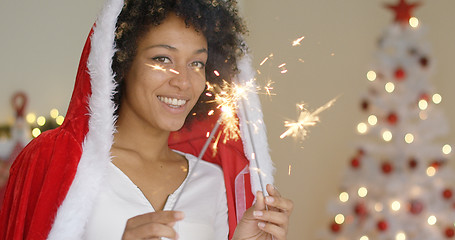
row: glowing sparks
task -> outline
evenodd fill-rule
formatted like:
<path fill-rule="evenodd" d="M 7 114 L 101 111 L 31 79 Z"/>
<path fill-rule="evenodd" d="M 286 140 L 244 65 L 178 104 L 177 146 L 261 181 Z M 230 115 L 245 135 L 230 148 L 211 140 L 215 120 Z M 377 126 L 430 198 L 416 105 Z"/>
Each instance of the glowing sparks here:
<path fill-rule="evenodd" d="M 144 65 L 151 67 L 154 71 L 155 70 L 166 72 L 166 69 L 159 65 L 147 64 Z"/>
<path fill-rule="evenodd" d="M 304 36 L 301 37 L 293 41 L 292 44 L 293 47 L 298 46 L 302 45 L 301 44 L 301 42 L 304 38 Z"/>
<path fill-rule="evenodd" d="M 272 52 L 269 56 L 262 60 L 264 61 L 261 61 L 260 65 L 261 67 L 264 63 L 265 65 L 265 61 L 266 62 L 273 57 L 273 53 Z"/>
<path fill-rule="evenodd" d="M 333 99 L 312 113 L 306 110 L 303 104 L 297 105 L 301 112 L 299 116 L 298 121 L 285 121 L 284 126 L 288 128 L 280 137 L 282 139 L 288 136 L 290 136 L 304 140 L 308 132 L 307 127 L 316 125 L 316 123 L 320 121 L 318 114 L 332 106 L 337 99 Z"/>
<path fill-rule="evenodd" d="M 214 70 L 214 74 L 218 77 L 220 76 L 220 73 L 216 70 Z"/>
<path fill-rule="evenodd" d="M 174 69 L 169 69 L 169 72 L 173 73 L 177 75 L 181 74 L 176 70 Z"/>
<path fill-rule="evenodd" d="M 222 132 L 224 135 L 223 143 L 225 143 L 230 139 L 237 140 L 240 136 L 239 123 L 239 119 L 237 118 L 236 111 L 239 107 L 238 104 L 241 99 L 246 97 L 247 92 L 255 91 L 252 82 L 247 82 L 245 85 L 241 86 L 233 83 L 223 82 L 222 86 L 215 85 L 211 85 L 207 82 L 207 89 L 213 92 L 215 99 L 214 101 L 218 104 L 217 108 L 221 110 L 221 117 L 223 124 L 223 128 Z"/>
<path fill-rule="evenodd" d="M 275 83 L 271 80 L 268 80 L 268 81 L 265 87 L 264 88 L 266 92 L 267 95 L 269 96 L 276 95 L 272 93 L 272 90 L 275 88 L 271 87 L 273 86 L 271 85 Z"/>
<path fill-rule="evenodd" d="M 291 176 L 292 165 L 289 165 L 288 171 L 288 175 Z"/>
<path fill-rule="evenodd" d="M 282 64 L 278 66 L 278 68 L 282 68 L 286 66 L 286 63 L 282 63 Z"/>

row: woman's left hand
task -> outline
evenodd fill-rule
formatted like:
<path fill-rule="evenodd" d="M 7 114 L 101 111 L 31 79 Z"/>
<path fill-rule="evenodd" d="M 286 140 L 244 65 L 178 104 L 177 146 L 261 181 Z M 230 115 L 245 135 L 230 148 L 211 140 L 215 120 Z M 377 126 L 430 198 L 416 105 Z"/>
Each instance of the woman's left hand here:
<path fill-rule="evenodd" d="M 269 196 L 265 197 L 262 192 L 258 192 L 256 198 L 256 203 L 245 212 L 234 233 L 232 240 L 272 240 L 287 240 L 287 235 L 289 222 L 289 218 L 293 209 L 293 203 L 291 200 L 281 197 L 280 193 L 270 184 L 266 186 Z M 268 210 L 265 209 L 267 205 Z"/>

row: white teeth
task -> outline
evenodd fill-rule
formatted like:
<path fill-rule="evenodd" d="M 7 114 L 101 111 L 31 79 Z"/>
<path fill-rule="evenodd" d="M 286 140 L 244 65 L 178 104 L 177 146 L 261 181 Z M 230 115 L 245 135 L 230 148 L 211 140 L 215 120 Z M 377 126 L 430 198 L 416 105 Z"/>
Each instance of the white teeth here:
<path fill-rule="evenodd" d="M 185 104 L 186 104 L 187 101 L 185 100 L 174 98 L 170 98 L 166 97 L 158 96 L 158 99 L 163 102 L 171 106 L 172 107 L 179 107 Z"/>

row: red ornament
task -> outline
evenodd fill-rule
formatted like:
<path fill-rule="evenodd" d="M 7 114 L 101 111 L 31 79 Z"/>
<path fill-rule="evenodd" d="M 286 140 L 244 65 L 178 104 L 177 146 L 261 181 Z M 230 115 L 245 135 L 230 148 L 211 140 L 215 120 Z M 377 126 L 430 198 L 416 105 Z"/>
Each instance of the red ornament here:
<path fill-rule="evenodd" d="M 378 220 L 377 227 L 379 231 L 386 231 L 388 227 L 388 226 L 387 222 L 384 220 L 380 220 L 379 222 Z"/>
<path fill-rule="evenodd" d="M 449 238 L 451 238 L 455 236 L 455 231 L 452 227 L 448 227 L 444 230 L 446 231 L 444 232 L 446 237 Z"/>
<path fill-rule="evenodd" d="M 382 171 L 384 174 L 388 174 L 392 172 L 393 171 L 393 167 L 391 163 L 387 162 L 383 162 L 381 167 Z"/>
<path fill-rule="evenodd" d="M 387 117 L 387 122 L 392 125 L 395 125 L 398 121 L 398 116 L 394 113 L 390 113 Z"/>
<path fill-rule="evenodd" d="M 421 66 L 423 67 L 427 67 L 429 62 L 428 58 L 424 57 L 421 57 L 419 60 Z"/>
<path fill-rule="evenodd" d="M 445 164 L 446 160 L 442 159 L 438 160 L 434 160 L 430 165 L 430 166 L 435 168 L 437 170 Z"/>
<path fill-rule="evenodd" d="M 369 102 L 367 100 L 363 100 L 361 104 L 361 107 L 363 111 L 368 111 L 369 106 Z"/>
<path fill-rule="evenodd" d="M 397 70 L 396 68 L 394 75 L 395 75 L 395 79 L 399 81 L 404 80 L 405 76 L 406 78 L 406 73 L 402 68 L 398 68 Z"/>
<path fill-rule="evenodd" d="M 333 222 L 330 226 L 330 228 L 332 232 L 337 233 L 341 230 L 341 225 L 335 222 Z"/>
<path fill-rule="evenodd" d="M 357 152 L 357 156 L 361 157 L 365 155 L 365 151 L 363 149 L 359 148 Z"/>
<path fill-rule="evenodd" d="M 430 101 L 430 96 L 426 93 L 422 93 L 420 96 L 419 100 L 424 100 L 428 102 Z"/>
<path fill-rule="evenodd" d="M 412 200 L 409 204 L 409 210 L 412 214 L 416 215 L 421 213 L 424 207 L 423 203 L 417 200 Z"/>
<path fill-rule="evenodd" d="M 442 193 L 442 194 L 445 199 L 449 199 L 451 198 L 453 194 L 451 189 L 446 188 Z"/>
<path fill-rule="evenodd" d="M 360 167 L 360 159 L 358 157 L 354 157 L 351 161 L 351 164 L 352 168 L 356 169 Z"/>
<path fill-rule="evenodd" d="M 404 0 L 400 0 L 400 2 L 396 5 L 392 5 L 388 4 L 385 6 L 395 12 L 395 17 L 394 21 L 397 22 L 404 24 L 408 24 L 409 20 L 412 16 L 412 12 L 414 8 L 420 5 L 420 3 L 415 3 L 409 4 Z"/>
<path fill-rule="evenodd" d="M 418 163 L 415 158 L 411 158 L 408 163 L 410 168 L 413 169 L 415 169 L 417 167 Z"/>
<path fill-rule="evenodd" d="M 360 217 L 363 217 L 367 215 L 368 213 L 366 208 L 364 204 L 362 203 L 357 203 L 355 206 L 354 210 L 356 215 Z"/>

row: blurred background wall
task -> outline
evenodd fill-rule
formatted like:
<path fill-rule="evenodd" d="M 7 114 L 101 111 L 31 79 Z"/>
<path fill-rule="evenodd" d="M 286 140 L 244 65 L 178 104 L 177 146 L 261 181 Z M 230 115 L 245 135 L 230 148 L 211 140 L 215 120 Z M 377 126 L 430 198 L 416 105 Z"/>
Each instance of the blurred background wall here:
<path fill-rule="evenodd" d="M 281 192 L 296 202 L 288 239 L 314 239 L 318 230 L 328 227 L 330 220 L 326 212 L 327 202 L 336 196 L 342 173 L 355 150 L 354 146 L 358 138 L 355 130 L 357 123 L 363 119 L 360 109 L 360 97 L 367 89 L 366 73 L 374 59 L 377 41 L 383 30 L 393 19 L 394 14 L 382 6 L 386 3 L 395 3 L 395 0 L 353 0 L 347 1 L 325 0 L 241 0 L 240 6 L 250 31 L 247 41 L 252 51 L 253 63 L 261 73 L 258 77 L 259 83 L 264 84 L 270 79 L 275 82 L 273 86 L 276 96 L 261 95 L 265 120 L 267 124 L 272 157 L 276 165 L 276 183 Z M 29 97 L 28 111 L 41 115 L 48 115 L 48 111 L 53 107 L 65 112 L 70 98 L 80 54 L 87 35 L 104 0 L 80 0 L 76 1 L 58 0 L 3 0 L 0 4 L 0 79 L 0 123 L 12 121 L 14 113 L 10 105 L 10 97 L 17 90 L 24 90 Z M 453 129 L 455 125 L 455 112 L 452 105 L 455 101 L 454 57 L 455 53 L 455 33 L 453 29 L 455 2 L 451 0 L 422 0 L 423 5 L 413 12 L 428 29 L 427 38 L 433 46 L 432 60 L 437 62 L 435 74 L 432 79 L 434 86 L 443 97 L 442 107 Z M 334 107 L 321 114 L 321 123 L 312 128 L 308 138 L 303 143 L 291 139 L 279 139 L 280 134 L 284 131 L 283 121 L 297 118 L 296 103 L 304 102 L 313 110 L 335 97 L 339 97 Z M 443 141 L 455 144 L 455 132 L 451 131 Z M 291 47 L 292 41 L 305 36 L 299 47 Z M 281 74 L 278 66 L 286 62 L 287 73 Z M 260 62 L 272 53 L 274 57 L 259 67 Z"/>

